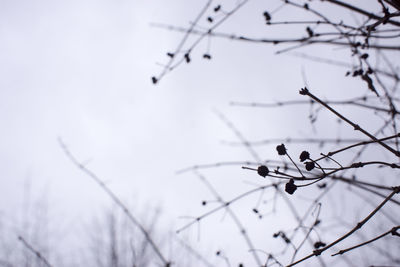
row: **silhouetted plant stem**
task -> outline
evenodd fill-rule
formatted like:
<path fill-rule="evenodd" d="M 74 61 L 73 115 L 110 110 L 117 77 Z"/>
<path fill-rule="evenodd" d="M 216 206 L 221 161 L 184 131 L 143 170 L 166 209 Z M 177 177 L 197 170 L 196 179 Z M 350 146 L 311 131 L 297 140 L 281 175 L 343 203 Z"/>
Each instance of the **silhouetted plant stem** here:
<path fill-rule="evenodd" d="M 82 164 L 74 157 L 60 138 L 58 140 L 61 147 L 66 155 L 71 161 L 71 162 L 91 178 L 95 183 L 99 185 L 102 190 L 110 197 L 117 206 L 121 208 L 124 213 L 135 226 L 139 228 L 139 229 L 145 237 L 145 238 L 153 249 L 156 254 L 162 262 L 165 267 L 169 267 L 170 264 L 163 255 L 158 247 L 154 241 L 151 237 L 149 233 L 144 227 L 133 215 L 126 206 L 117 196 L 113 191 L 104 184 L 97 175 L 88 169 Z"/>
<path fill-rule="evenodd" d="M 167 64 L 164 68 L 162 72 L 157 77 L 153 77 L 153 82 L 154 84 L 161 80 L 165 74 L 169 71 L 173 65 L 176 55 L 182 50 L 183 46 L 191 34 L 197 23 L 207 10 L 212 2 L 212 0 L 209 0 L 204 6 L 197 16 L 193 22 L 191 28 L 187 29 L 185 35 L 180 42 L 172 55 L 172 56 Z"/>
<path fill-rule="evenodd" d="M 329 2 L 346 8 L 350 10 L 374 19 L 380 20 L 382 18 L 372 13 L 366 11 L 360 8 L 353 5 L 349 4 L 336 0 L 326 0 Z M 387 20 L 387 22 L 396 26 L 400 26 L 400 22 L 391 20 Z"/>
<path fill-rule="evenodd" d="M 230 200 L 225 202 L 225 204 L 224 204 L 212 209 L 209 211 L 199 216 L 192 221 L 179 228 L 176 232 L 179 233 L 185 230 L 196 223 L 213 214 L 220 210 L 224 209 L 228 203 L 228 205 L 229 205 L 243 198 L 251 195 L 256 192 L 264 190 L 268 188 L 275 188 L 280 185 L 284 183 L 285 182 L 277 182 L 279 183 L 275 183 L 262 186 L 250 190 L 240 194 Z"/>
<path fill-rule="evenodd" d="M 320 212 L 321 208 L 321 203 L 318 203 L 317 206 L 317 214 L 314 221 L 312 226 L 310 227 L 309 227 L 308 231 L 305 235 L 305 236 L 301 242 L 298 247 L 296 247 L 295 251 L 292 256 L 292 260 L 291 261 L 293 262 L 298 252 L 305 243 L 308 238 L 310 234 L 314 229 L 315 225 L 316 226 L 319 219 Z"/>
<path fill-rule="evenodd" d="M 18 240 L 30 251 L 42 262 L 48 267 L 52 267 L 52 266 L 46 258 L 37 250 L 30 244 L 21 236 L 18 236 Z"/>
<path fill-rule="evenodd" d="M 351 125 L 354 129 L 355 130 L 357 130 L 361 132 L 391 152 L 398 157 L 400 157 L 400 153 L 381 141 L 379 140 L 373 135 L 368 132 L 362 128 L 357 124 L 356 124 L 342 115 L 323 101 L 321 100 L 310 92 L 307 88 L 303 88 L 305 89 L 300 90 L 300 94 L 309 96 L 311 98 L 317 102 L 322 105 L 342 120 Z"/>
<path fill-rule="evenodd" d="M 302 177 L 305 177 L 300 169 L 290 156 L 287 152 L 286 155 L 290 160 L 296 168 Z"/>
<path fill-rule="evenodd" d="M 400 102 L 400 98 L 396 98 L 399 83 L 398 66 L 384 57 L 387 50 L 390 57 L 399 51 L 400 23 L 400 5 L 397 0 L 378 0 L 369 6 L 342 0 L 327 0 L 325 6 L 348 12 L 358 19 L 355 21 L 326 12 L 317 1 L 282 0 L 279 6 L 269 5 L 258 15 L 267 28 L 272 28 L 280 34 L 288 28 L 297 27 L 296 31 L 287 36 L 266 36 L 264 30 L 257 36 L 245 32 L 241 33 L 216 32 L 216 28 L 221 24 L 247 1 L 237 1 L 231 12 L 224 12 L 220 5 L 202 13 L 209 23 L 205 27 L 197 17 L 189 27 L 182 27 L 159 23 L 157 27 L 184 33 L 182 45 L 177 51 L 179 57 L 172 58 L 163 71 L 168 72 L 183 62 L 190 63 L 189 55 L 201 41 L 207 39 L 207 59 L 211 59 L 210 45 L 209 41 L 215 37 L 250 43 L 280 45 L 277 54 L 321 44 L 340 49 L 347 48 L 351 58 L 347 62 L 301 55 L 311 60 L 345 67 L 344 77 L 360 79 L 367 91 L 356 97 L 350 97 L 343 100 L 322 100 L 305 89 L 300 92 L 308 98 L 291 101 L 279 101 L 263 104 L 259 98 L 254 102 L 230 102 L 234 106 L 265 107 L 277 107 L 310 104 L 310 122 L 314 123 L 319 112 L 326 109 L 333 113 L 339 125 L 343 121 L 367 137 L 355 139 L 350 136 L 332 138 L 309 135 L 305 138 L 269 139 L 259 142 L 249 142 L 234 124 L 217 111 L 217 114 L 238 138 L 238 142 L 223 142 L 228 145 L 243 145 L 254 159 L 251 161 L 236 161 L 197 165 L 179 171 L 179 173 L 206 168 L 242 165 L 242 169 L 249 170 L 259 175 L 248 177 L 257 179 L 255 183 L 269 182 L 274 179 L 280 179 L 279 183 L 271 184 L 274 188 L 274 200 L 272 213 L 276 212 L 275 207 L 278 197 L 286 202 L 297 223 L 295 230 L 280 229 L 274 236 L 284 239 L 285 246 L 281 253 L 273 254 L 272 258 L 283 256 L 294 265 L 319 254 L 352 235 L 363 234 L 357 231 L 374 216 L 386 221 L 389 217 L 380 209 L 388 201 L 398 206 L 400 203 L 392 195 L 395 189 L 389 185 L 398 184 L 387 177 L 395 178 L 400 165 L 400 137 L 398 123 L 400 113 L 396 107 Z M 310 209 L 304 212 L 298 200 L 313 201 L 313 207 L 322 201 L 323 196 L 332 197 L 336 193 L 328 194 L 335 185 L 341 185 L 362 190 L 368 199 L 373 211 L 355 227 L 351 226 L 344 230 L 346 234 L 324 247 L 323 241 L 313 242 L 314 233 L 321 239 L 316 228 L 317 218 L 309 228 Z M 312 158 L 308 155 L 311 148 L 304 149 L 299 160 L 305 164 L 298 164 L 281 148 L 278 154 L 288 156 L 289 160 L 268 160 L 258 154 L 255 144 L 283 143 L 289 143 L 320 144 L 337 144 L 331 151 Z M 271 193 L 264 186 L 248 191 L 229 201 L 225 202 L 213 187 L 208 186 L 218 200 L 202 201 L 204 206 L 209 202 L 220 202 L 220 205 L 198 217 L 177 231 L 185 229 L 191 225 L 198 223 L 206 217 L 224 209 L 228 214 L 233 208 L 232 203 L 247 196 L 260 192 Z M 360 127 L 357 121 L 338 112 L 337 105 L 366 111 L 361 116 L 371 116 L 371 124 Z M 277 11 L 284 7 L 293 8 L 305 13 L 308 17 L 297 17 L 293 20 L 278 17 Z M 299 251 L 307 241 L 316 249 L 313 253 L 294 263 Z M 264 215 L 261 204 L 270 202 L 261 196 L 252 211 L 261 219 Z M 375 143 L 384 148 L 384 154 L 370 153 L 365 150 Z M 367 177 L 374 167 L 380 171 L 378 176 Z M 349 212 L 348 207 L 360 204 L 343 202 L 345 212 Z M 239 223 L 233 218 L 241 232 L 248 225 Z M 372 117 L 382 120 L 382 125 L 373 123 Z M 353 261 L 345 256 L 340 258 L 350 265 Z M 396 256 L 390 258 L 391 254 L 388 250 L 386 258 L 395 262 Z M 393 154 L 397 157 L 386 159 L 386 151 Z M 376 195 L 381 204 L 377 206 L 373 200 Z M 193 38 L 191 43 L 187 36 L 189 31 Z M 296 195 L 291 196 L 298 187 L 301 188 Z M 399 223 L 390 221 L 390 227 Z M 295 252 L 287 258 L 293 247 Z M 331 203 L 334 207 L 337 202 L 337 198 Z M 322 265 L 324 258 L 317 257 Z M 326 216 L 321 218 L 325 226 Z M 263 266 L 268 266 L 269 257 Z M 362 245 L 372 244 L 371 240 Z M 282 192 L 282 183 L 286 192 Z M 247 241 L 247 247 L 253 247 Z M 263 249 L 254 248 L 255 252 Z M 307 152 L 308 156 L 304 156 L 303 152 Z M 380 210 L 379 216 L 374 215 Z M 263 252 L 267 255 L 272 255 L 268 252 Z M 272 265 L 279 264 L 277 260 Z"/>
<path fill-rule="evenodd" d="M 332 256 L 341 255 L 359 247 L 366 245 L 384 237 L 385 236 L 389 234 L 400 236 L 398 232 L 396 231 L 400 229 L 400 226 L 395 226 L 397 227 L 394 227 L 388 231 L 374 238 L 364 242 L 352 247 L 345 249 L 341 250 L 338 252 L 334 254 L 332 254 Z"/>
<path fill-rule="evenodd" d="M 293 266 L 306 260 L 314 256 L 318 256 L 331 247 L 337 244 L 350 236 L 355 232 L 360 229 L 367 222 L 389 201 L 394 195 L 400 192 L 400 186 L 398 186 L 393 188 L 392 192 L 378 205 L 374 210 L 361 221 L 351 230 L 347 233 L 329 244 L 324 247 L 323 248 L 314 250 L 313 253 L 291 264 L 287 265 L 287 267 Z"/>
<path fill-rule="evenodd" d="M 223 200 L 223 199 L 215 189 L 208 181 L 204 176 L 199 173 L 195 172 L 195 173 L 199 178 L 207 187 L 220 203 L 222 203 L 224 207 L 231 217 L 239 229 L 241 234 L 246 242 L 251 253 L 258 267 L 262 265 L 262 263 L 256 251 L 255 252 L 255 247 L 246 230 L 243 224 L 236 214 L 233 211 L 230 207 L 231 202 L 227 202 Z"/>
<path fill-rule="evenodd" d="M 395 138 L 399 138 L 400 137 L 400 133 L 394 135 L 382 138 L 376 140 L 368 141 L 364 141 L 354 144 L 353 144 L 337 150 L 329 152 L 327 155 L 322 155 L 324 156 L 315 160 L 318 161 L 326 157 L 330 157 L 336 154 L 344 151 L 358 146 L 365 145 L 373 143 L 377 143 Z"/>

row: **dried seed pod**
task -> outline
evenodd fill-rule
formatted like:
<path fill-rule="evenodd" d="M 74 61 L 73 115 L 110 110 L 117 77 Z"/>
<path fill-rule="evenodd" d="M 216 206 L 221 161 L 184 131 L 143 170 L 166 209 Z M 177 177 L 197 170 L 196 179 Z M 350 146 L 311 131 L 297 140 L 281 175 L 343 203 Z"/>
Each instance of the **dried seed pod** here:
<path fill-rule="evenodd" d="M 315 163 L 311 161 L 310 162 L 306 162 L 305 167 L 307 171 L 310 171 L 314 169 L 315 167 Z"/>
<path fill-rule="evenodd" d="M 303 151 L 300 155 L 299 157 L 301 162 L 303 162 L 308 159 L 310 159 L 310 155 L 309 152 L 305 151 Z"/>
<path fill-rule="evenodd" d="M 286 183 L 285 187 L 285 191 L 289 194 L 293 194 L 297 189 L 297 187 L 294 183 L 294 180 L 293 179 L 289 179 L 291 180 L 287 183 Z"/>
<path fill-rule="evenodd" d="M 284 144 L 280 144 L 282 145 L 278 145 L 276 148 L 277 151 L 279 155 L 286 155 L 286 148 Z"/>
<path fill-rule="evenodd" d="M 262 165 L 257 168 L 257 173 L 261 176 L 265 178 L 268 175 L 269 171 L 268 167 L 264 165 Z"/>

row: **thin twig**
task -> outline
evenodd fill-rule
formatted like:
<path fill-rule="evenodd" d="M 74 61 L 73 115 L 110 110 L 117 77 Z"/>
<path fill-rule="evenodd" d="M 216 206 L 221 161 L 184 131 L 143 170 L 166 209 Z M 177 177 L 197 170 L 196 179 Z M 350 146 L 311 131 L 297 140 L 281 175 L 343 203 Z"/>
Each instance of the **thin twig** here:
<path fill-rule="evenodd" d="M 37 250 L 25 240 L 22 236 L 18 236 L 18 240 L 30 251 L 40 260 L 48 267 L 52 267 L 52 266 L 46 258 L 44 257 L 42 253 L 41 253 Z"/>
<path fill-rule="evenodd" d="M 214 195 L 217 199 L 218 201 L 222 203 L 224 207 L 231 217 L 239 229 L 242 236 L 247 244 L 249 249 L 252 253 L 251 253 L 257 265 L 260 266 L 262 265 L 261 261 L 255 249 L 254 245 L 247 232 L 243 224 L 238 217 L 233 211 L 230 207 L 231 202 L 225 202 L 218 192 L 216 190 L 208 181 L 204 176 L 197 172 L 194 173 L 200 178 L 200 179 Z"/>
<path fill-rule="evenodd" d="M 367 222 L 389 201 L 394 195 L 400 192 L 400 186 L 396 187 L 394 187 L 392 192 L 370 213 L 351 230 L 339 238 L 324 247 L 323 248 L 314 250 L 313 253 L 312 253 L 297 261 L 286 266 L 288 267 L 296 265 L 314 256 L 318 256 L 331 247 L 339 243 L 350 236 L 355 232 L 360 229 Z"/>
<path fill-rule="evenodd" d="M 74 165 L 78 167 L 79 169 L 90 177 L 114 202 L 118 207 L 120 207 L 125 214 L 134 225 L 139 228 L 142 233 L 153 249 L 156 254 L 162 262 L 165 267 L 169 267 L 170 264 L 163 255 L 158 247 L 154 241 L 151 237 L 149 233 L 141 223 L 134 216 L 125 205 L 110 188 L 106 186 L 104 182 L 102 182 L 98 176 L 87 168 L 76 159 L 72 154 L 67 147 L 60 138 L 58 140 L 61 147 L 66 155 Z"/>
<path fill-rule="evenodd" d="M 351 125 L 354 129 L 355 130 L 357 130 L 361 132 L 391 152 L 398 157 L 400 157 L 400 153 L 381 141 L 376 138 L 376 137 L 365 130 L 357 124 L 356 124 L 342 115 L 323 101 L 314 95 L 306 88 L 305 88 L 300 91 L 300 94 L 309 96 L 311 98 L 322 105 L 333 113 L 342 120 L 346 122 Z"/>
<path fill-rule="evenodd" d="M 374 238 L 359 244 L 349 248 L 341 250 L 338 252 L 334 254 L 332 254 L 332 256 L 341 255 L 359 247 L 366 245 L 384 237 L 385 236 L 389 234 L 400 236 L 399 232 L 398 234 L 397 231 L 399 228 L 400 230 L 400 226 L 395 226 L 397 227 L 394 227 L 388 231 Z"/>

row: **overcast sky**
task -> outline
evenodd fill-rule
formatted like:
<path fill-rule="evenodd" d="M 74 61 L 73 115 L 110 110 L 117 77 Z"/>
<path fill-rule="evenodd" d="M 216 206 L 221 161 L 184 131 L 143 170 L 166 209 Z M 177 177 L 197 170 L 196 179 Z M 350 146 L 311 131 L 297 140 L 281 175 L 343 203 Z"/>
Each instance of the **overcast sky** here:
<path fill-rule="evenodd" d="M 306 108 L 303 118 L 294 116 L 292 109 L 263 111 L 229 106 L 230 101 L 249 101 L 272 102 L 276 100 L 298 98 L 298 91 L 304 84 L 304 73 L 310 85 L 316 88 L 332 84 L 342 78 L 345 70 L 326 65 L 323 73 L 319 72 L 320 65 L 311 64 L 302 59 L 286 55 L 274 56 L 275 47 L 212 39 L 208 50 L 206 41 L 199 45 L 191 63 L 180 66 L 154 87 L 149 77 L 162 72 L 162 66 L 168 59 L 166 52 L 173 51 L 180 40 L 182 34 L 150 26 L 155 22 L 187 27 L 206 1 L 162 1 L 98 0 L 94 1 L 8 0 L 0 2 L 0 121 L 1 125 L 0 154 L 0 209 L 5 219 L 10 221 L 14 210 L 21 207 L 24 184 L 31 184 L 33 195 L 47 195 L 54 213 L 71 214 L 65 218 L 70 222 L 96 212 L 107 206 L 110 201 L 103 191 L 69 161 L 57 141 L 60 137 L 75 156 L 102 179 L 119 196 L 126 201 L 161 205 L 165 215 L 174 227 L 182 221 L 177 216 L 195 215 L 203 211 L 200 202 L 211 195 L 192 173 L 176 175 L 176 171 L 191 165 L 233 160 L 252 160 L 251 155 L 243 148 L 234 148 L 221 145 L 221 140 L 237 141 L 235 135 L 215 114 L 215 110 L 222 112 L 250 139 L 259 139 L 294 136 L 307 137 L 313 130 L 309 127 L 302 127 L 307 120 Z M 264 30 L 262 11 L 271 7 L 260 1 L 250 1 L 223 30 L 233 32 L 254 34 Z M 231 197 L 238 193 L 228 189 L 241 187 L 252 188 L 243 181 L 251 181 L 253 176 L 238 168 L 224 174 L 218 171 L 211 177 L 225 195 Z M 275 157 L 274 145 L 260 152 L 264 156 Z M 202 59 L 203 52 L 211 52 L 212 61 Z M 227 184 L 226 179 L 230 174 L 234 182 Z M 340 55 L 341 51 L 325 52 L 328 58 L 331 52 Z M 218 175 L 225 175 L 225 180 L 218 180 Z M 329 90 L 322 96 L 329 96 Z"/>
<path fill-rule="evenodd" d="M 156 63 L 166 61 L 165 53 L 175 48 L 181 35 L 149 26 L 153 21 L 185 26 L 195 16 L 202 5 L 188 7 L 178 1 L 172 3 L 137 1 L 57 1 L 1 1 L 1 40 L 0 45 L 1 69 L 0 90 L 2 133 L 0 158 L 2 163 L 1 188 L 2 206 L 11 207 L 19 201 L 15 194 L 27 178 L 40 188 L 45 185 L 51 197 L 75 207 L 83 207 L 93 201 L 107 197 L 68 161 L 59 146 L 57 138 L 61 137 L 73 154 L 106 181 L 123 197 L 138 195 L 140 199 L 166 203 L 180 203 L 182 197 L 193 196 L 193 192 L 184 186 L 189 178 L 175 177 L 175 171 L 191 165 L 224 159 L 226 152 L 235 153 L 237 159 L 242 152 L 218 146 L 220 141 L 234 136 L 215 115 L 213 109 L 227 112 L 231 100 L 254 100 L 261 96 L 265 99 L 264 89 L 274 91 L 279 95 L 286 83 L 275 84 L 273 70 L 277 62 L 271 63 L 273 51 L 269 48 L 256 47 L 244 55 L 238 48 L 248 48 L 227 41 L 217 42 L 211 46 L 212 62 L 206 62 L 198 55 L 190 65 L 181 67 L 169 75 L 157 86 L 152 86 L 150 77 L 162 71 Z M 295 73 L 291 78 L 301 82 L 300 67 L 287 68 L 286 74 Z M 237 123 L 243 119 L 237 112 L 231 115 Z M 271 135 L 280 134 L 276 128 Z M 244 79 L 233 79 L 238 74 Z M 252 71 L 243 71 L 251 66 Z"/>

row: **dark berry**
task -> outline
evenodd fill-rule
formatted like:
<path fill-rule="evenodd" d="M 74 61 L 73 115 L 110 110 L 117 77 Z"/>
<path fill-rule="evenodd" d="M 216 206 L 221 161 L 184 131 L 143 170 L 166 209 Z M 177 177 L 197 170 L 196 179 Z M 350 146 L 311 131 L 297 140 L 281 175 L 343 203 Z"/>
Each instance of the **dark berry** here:
<path fill-rule="evenodd" d="M 306 30 L 309 36 L 310 37 L 314 36 L 314 33 L 310 27 L 307 27 Z"/>
<path fill-rule="evenodd" d="M 305 87 L 306 88 L 303 88 L 298 92 L 302 95 L 307 95 L 309 92 L 307 88 Z"/>
<path fill-rule="evenodd" d="M 308 159 L 310 159 L 310 155 L 309 152 L 305 151 L 304 151 L 300 154 L 300 158 L 299 156 L 301 162 L 303 162 Z"/>
<path fill-rule="evenodd" d="M 265 178 L 268 175 L 269 171 L 268 167 L 264 165 L 262 165 L 257 168 L 257 173 L 261 176 Z"/>
<path fill-rule="evenodd" d="M 187 52 L 184 56 L 186 63 L 190 63 L 191 60 L 189 55 Z"/>
<path fill-rule="evenodd" d="M 280 235 L 285 242 L 285 243 L 290 244 L 291 242 L 289 238 L 288 238 L 284 232 L 280 232 Z"/>
<path fill-rule="evenodd" d="M 291 180 L 287 183 L 286 183 L 285 187 L 285 191 L 289 194 L 293 194 L 297 189 L 297 187 L 294 183 L 294 180 L 293 179 L 289 179 Z"/>
<path fill-rule="evenodd" d="M 312 162 L 306 162 L 305 167 L 307 171 L 310 171 L 314 169 L 315 167 L 315 166 L 314 162 L 310 161 Z"/>
<path fill-rule="evenodd" d="M 314 243 L 314 248 L 317 249 L 322 248 L 320 247 L 325 247 L 326 245 L 326 244 L 320 241 L 318 241 Z"/>
<path fill-rule="evenodd" d="M 282 145 L 278 145 L 276 148 L 277 151 L 279 155 L 285 155 L 286 153 L 286 149 L 284 144 L 280 144 Z"/>
<path fill-rule="evenodd" d="M 214 9 L 214 12 L 217 12 L 221 9 L 221 5 L 217 5 Z"/>
<path fill-rule="evenodd" d="M 267 22 L 271 20 L 271 16 L 270 15 L 266 10 L 263 14 L 264 17 Z"/>

